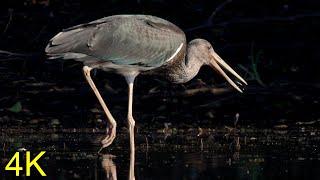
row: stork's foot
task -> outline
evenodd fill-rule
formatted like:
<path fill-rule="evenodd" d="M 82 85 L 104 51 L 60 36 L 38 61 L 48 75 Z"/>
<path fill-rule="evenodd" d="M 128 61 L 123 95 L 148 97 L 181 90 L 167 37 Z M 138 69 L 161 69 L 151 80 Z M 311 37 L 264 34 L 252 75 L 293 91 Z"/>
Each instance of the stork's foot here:
<path fill-rule="evenodd" d="M 112 143 L 114 140 L 116 136 L 116 126 L 112 126 L 112 127 L 107 128 L 107 135 L 101 142 L 102 146 L 98 152 L 100 154 L 101 151 L 105 148 L 112 144 Z"/>

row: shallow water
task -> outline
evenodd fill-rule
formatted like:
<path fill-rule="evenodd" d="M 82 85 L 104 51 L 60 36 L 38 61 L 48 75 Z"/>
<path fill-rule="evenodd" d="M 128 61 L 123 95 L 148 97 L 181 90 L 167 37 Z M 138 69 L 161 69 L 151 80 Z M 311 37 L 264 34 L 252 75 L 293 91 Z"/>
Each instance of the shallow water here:
<path fill-rule="evenodd" d="M 136 179 L 273 179 L 277 178 L 288 179 L 317 179 L 320 168 L 319 131 L 310 127 L 298 127 L 294 129 L 256 129 L 252 128 L 238 129 L 229 128 L 211 129 L 165 129 L 136 132 L 136 151 L 135 174 Z M 127 179 L 129 172 L 129 143 L 126 130 L 120 131 L 114 144 L 100 154 L 96 153 L 99 149 L 99 139 L 103 138 L 104 131 L 93 129 L 41 129 L 37 130 L 23 129 L 1 129 L 1 167 L 4 167 L 15 152 L 28 150 L 35 155 L 40 151 L 48 151 L 38 162 L 47 175 L 47 179 L 110 179 L 117 177 L 117 179 Z M 14 176 L 14 172 L 6 171 L 1 169 L 2 179 L 8 179 Z M 31 176 L 39 176 L 35 169 Z"/>

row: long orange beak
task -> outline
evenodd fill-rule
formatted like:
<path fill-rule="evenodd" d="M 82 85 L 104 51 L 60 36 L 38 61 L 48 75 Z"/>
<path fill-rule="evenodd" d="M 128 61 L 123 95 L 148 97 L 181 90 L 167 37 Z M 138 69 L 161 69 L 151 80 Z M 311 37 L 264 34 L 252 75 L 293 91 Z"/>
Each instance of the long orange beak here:
<path fill-rule="evenodd" d="M 237 82 L 241 85 L 245 84 L 246 86 L 247 84 L 247 82 L 238 74 L 223 60 L 222 60 L 220 56 L 214 52 L 212 53 L 211 53 L 213 57 L 212 61 L 210 61 L 210 66 L 221 74 L 230 84 L 232 86 L 240 92 L 242 93 L 242 91 L 236 83 L 228 77 L 228 75 L 223 71 L 221 67 L 222 67 L 237 78 L 237 79 L 241 81 L 242 82 Z"/>

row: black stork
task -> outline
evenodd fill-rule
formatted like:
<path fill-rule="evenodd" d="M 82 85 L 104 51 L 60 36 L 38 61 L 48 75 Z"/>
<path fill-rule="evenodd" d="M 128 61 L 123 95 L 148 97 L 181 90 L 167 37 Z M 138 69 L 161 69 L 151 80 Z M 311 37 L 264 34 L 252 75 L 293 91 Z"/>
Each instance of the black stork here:
<path fill-rule="evenodd" d="M 242 91 L 235 82 L 231 80 L 222 68 L 223 68 L 238 79 L 240 85 L 247 85 L 246 81 L 242 78 L 223 60 L 219 56 L 214 50 L 211 44 L 207 41 L 203 39 L 195 39 L 187 43 L 185 34 L 179 27 L 168 21 L 154 16 L 146 15 L 115 15 L 96 20 L 85 24 L 81 24 L 70 28 L 65 29 L 51 39 L 45 50 L 48 56 L 52 59 L 58 58 L 69 59 L 73 59 L 84 63 L 83 71 L 86 78 L 98 99 L 108 119 L 109 123 L 107 137 L 102 140 L 102 148 L 109 146 L 113 141 L 116 136 L 116 121 L 113 117 L 90 76 L 91 70 L 95 68 L 114 72 L 124 76 L 128 85 L 128 110 L 127 117 L 129 126 L 131 155 L 134 157 L 134 131 L 135 121 L 132 115 L 133 89 L 134 80 L 138 74 L 147 72 L 164 76 L 173 83 L 183 83 L 188 81 L 195 77 L 202 65 L 209 65 L 226 79 L 234 88 L 240 92 Z"/>

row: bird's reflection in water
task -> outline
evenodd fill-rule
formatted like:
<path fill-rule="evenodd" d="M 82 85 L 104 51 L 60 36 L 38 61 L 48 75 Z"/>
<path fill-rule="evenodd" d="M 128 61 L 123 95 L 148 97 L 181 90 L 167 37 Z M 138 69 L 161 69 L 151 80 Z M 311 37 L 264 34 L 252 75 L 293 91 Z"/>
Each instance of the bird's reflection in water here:
<path fill-rule="evenodd" d="M 101 161 L 102 167 L 106 175 L 106 180 L 117 180 L 117 170 L 116 165 L 113 161 L 113 160 L 115 157 L 114 155 L 110 154 L 104 154 L 106 155 L 102 155 L 102 163 Z M 131 156 L 130 158 L 129 175 L 129 180 L 135 180 L 134 171 L 134 160 Z"/>
<path fill-rule="evenodd" d="M 103 170 L 105 171 L 106 176 L 106 180 L 117 180 L 117 171 L 115 163 L 113 162 L 113 158 L 115 158 L 115 156 L 110 154 L 106 154 L 102 156 L 102 162 L 101 162 Z"/>

